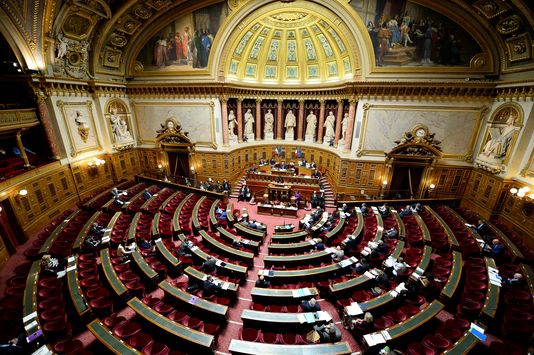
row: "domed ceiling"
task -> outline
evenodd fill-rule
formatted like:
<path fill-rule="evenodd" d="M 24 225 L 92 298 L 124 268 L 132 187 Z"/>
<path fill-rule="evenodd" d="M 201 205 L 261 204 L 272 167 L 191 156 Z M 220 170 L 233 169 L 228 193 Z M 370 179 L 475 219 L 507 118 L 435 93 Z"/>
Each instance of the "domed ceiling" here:
<path fill-rule="evenodd" d="M 309 10 L 305 12 L 300 9 L 287 8 L 271 11 L 252 21 L 239 32 L 234 35 L 234 40 L 227 42 L 233 44 L 229 51 L 229 56 L 225 68 L 225 79 L 268 84 L 309 84 L 352 79 L 357 63 L 351 50 L 355 47 L 343 35 L 344 31 L 340 20 L 332 13 L 319 14 Z"/>

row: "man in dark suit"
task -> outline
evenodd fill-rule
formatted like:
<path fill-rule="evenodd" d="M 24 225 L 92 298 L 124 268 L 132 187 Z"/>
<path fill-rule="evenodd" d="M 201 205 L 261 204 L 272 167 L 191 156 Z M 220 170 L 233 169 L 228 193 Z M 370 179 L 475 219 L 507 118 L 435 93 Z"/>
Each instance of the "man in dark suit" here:
<path fill-rule="evenodd" d="M 211 257 L 212 256 L 207 256 L 207 258 L 205 262 L 202 265 L 200 269 L 204 272 L 210 274 L 208 273 L 212 273 L 216 271 L 216 260 Z"/>
<path fill-rule="evenodd" d="M 262 288 L 269 288 L 271 284 L 270 281 L 266 280 L 264 275 L 260 275 L 258 279 L 255 283 L 255 287 Z"/>
<path fill-rule="evenodd" d="M 321 310 L 321 307 L 314 297 L 309 300 L 306 300 L 302 301 L 301 306 L 303 312 L 316 312 Z"/>
<path fill-rule="evenodd" d="M 220 286 L 216 284 L 211 276 L 208 276 L 206 280 L 204 281 L 202 297 L 204 298 L 209 297 L 216 294 L 221 288 Z"/>
<path fill-rule="evenodd" d="M 341 331 L 334 325 L 335 324 L 331 322 L 327 324 L 319 326 L 320 325 L 315 325 L 314 328 L 319 334 L 320 336 L 321 343 L 329 343 L 329 342 L 333 343 L 337 342 L 341 340 Z"/>

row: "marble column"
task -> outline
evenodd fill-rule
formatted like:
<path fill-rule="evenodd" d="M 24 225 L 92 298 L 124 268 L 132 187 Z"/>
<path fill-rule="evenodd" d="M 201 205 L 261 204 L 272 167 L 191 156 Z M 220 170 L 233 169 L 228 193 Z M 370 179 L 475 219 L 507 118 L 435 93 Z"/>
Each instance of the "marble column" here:
<path fill-rule="evenodd" d="M 261 105 L 262 99 L 256 99 L 256 115 L 255 120 L 256 126 L 256 130 L 255 134 L 256 140 L 261 140 Z"/>
<path fill-rule="evenodd" d="M 282 114 L 283 114 L 282 110 L 283 100 L 279 99 L 277 100 L 277 104 L 276 131 L 276 135 L 275 139 L 283 139 L 283 134 L 282 130 L 283 122 Z"/>
<path fill-rule="evenodd" d="M 338 101 L 337 115 L 336 120 L 335 130 L 335 134 L 334 145 L 337 147 L 338 142 L 340 138 L 341 132 L 341 123 L 343 116 L 344 104 L 344 100 L 340 99 Z"/>
<path fill-rule="evenodd" d="M 242 99 L 238 99 L 237 102 L 237 111 L 236 115 L 237 119 L 238 137 L 238 143 L 242 143 L 243 141 L 243 124 L 242 105 Z"/>
<path fill-rule="evenodd" d="M 220 101 L 221 101 L 222 119 L 222 129 L 223 145 L 228 147 L 229 143 L 229 135 L 228 118 L 227 99 L 225 98 L 221 98 Z"/>
<path fill-rule="evenodd" d="M 316 138 L 317 143 L 322 143 L 323 137 L 323 131 L 324 127 L 323 126 L 324 124 L 326 107 L 325 104 L 326 104 L 326 100 L 322 99 L 320 101 L 320 105 L 319 120 L 318 125 L 317 140 Z"/>
<path fill-rule="evenodd" d="M 58 145 L 57 140 L 54 134 L 52 123 L 46 103 L 46 95 L 43 92 L 37 93 L 37 103 L 40 120 L 44 130 L 53 158 L 59 160 L 60 158 L 60 150 Z"/>
<path fill-rule="evenodd" d="M 24 167 L 26 168 L 30 168 L 31 166 L 31 164 L 30 164 L 22 142 L 21 133 L 22 135 L 22 130 L 19 130 L 16 135 L 16 140 L 17 146 L 20 151 L 21 156 L 24 162 Z"/>
<path fill-rule="evenodd" d="M 297 126 L 297 141 L 301 141 L 305 138 L 303 138 L 304 118 L 304 99 L 299 99 L 299 108 Z"/>
<path fill-rule="evenodd" d="M 357 101 L 359 100 L 355 99 L 355 98 L 351 98 L 349 102 L 350 102 L 349 111 L 349 119 L 346 132 L 344 144 L 344 151 L 346 152 L 350 152 L 351 148 L 354 127 Z"/>

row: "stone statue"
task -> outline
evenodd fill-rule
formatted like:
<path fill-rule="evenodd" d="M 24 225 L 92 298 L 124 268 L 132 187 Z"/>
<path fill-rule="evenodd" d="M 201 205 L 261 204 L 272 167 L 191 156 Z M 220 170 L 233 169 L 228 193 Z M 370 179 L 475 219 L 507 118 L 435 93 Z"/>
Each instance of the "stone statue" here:
<path fill-rule="evenodd" d="M 488 158 L 499 159 L 503 159 L 506 155 L 515 131 L 516 127 L 514 126 L 515 120 L 514 115 L 512 110 L 505 124 L 493 125 L 490 129 L 490 139 L 486 143 L 481 154 Z"/>
<path fill-rule="evenodd" d="M 287 114 L 286 115 L 285 121 L 286 135 L 293 135 L 294 133 L 294 129 L 296 125 L 296 118 L 292 110 L 289 110 Z"/>
<path fill-rule="evenodd" d="M 67 53 L 68 42 L 67 41 L 64 37 L 62 33 L 59 33 L 57 36 L 57 41 L 56 45 L 57 49 L 57 54 L 56 59 L 62 59 Z"/>
<path fill-rule="evenodd" d="M 120 143 L 132 140 L 132 136 L 128 129 L 127 121 L 117 113 L 117 108 L 113 108 L 111 111 L 110 118 L 113 136 L 116 143 Z"/>
<path fill-rule="evenodd" d="M 237 124 L 237 121 L 234 113 L 231 109 L 228 115 L 228 125 L 229 135 L 230 137 L 234 137 L 235 135 L 235 128 Z"/>
<path fill-rule="evenodd" d="M 251 109 L 248 109 L 245 114 L 244 117 L 245 125 L 244 134 L 247 135 L 254 134 L 253 127 L 253 125 L 255 121 L 254 117 L 252 114 Z"/>
<path fill-rule="evenodd" d="M 305 135 L 308 136 L 312 136 L 314 139 L 315 137 L 317 121 L 317 118 L 313 111 L 310 111 L 310 112 L 306 119 L 307 124 L 306 129 Z"/>
<path fill-rule="evenodd" d="M 89 135 L 89 128 L 87 119 L 83 115 L 80 111 L 76 111 L 76 115 L 74 119 L 75 122 L 78 128 L 78 132 L 83 142 L 86 143 Z"/>
<path fill-rule="evenodd" d="M 328 116 L 326 117 L 325 122 L 323 127 L 327 128 L 326 129 L 325 131 L 324 142 L 330 144 L 334 139 L 335 133 L 334 129 L 335 123 L 335 117 L 332 111 L 330 111 Z"/>
<path fill-rule="evenodd" d="M 272 113 L 270 108 L 268 110 L 264 117 L 265 123 L 264 128 L 264 132 L 267 133 L 273 133 L 274 117 Z"/>
<path fill-rule="evenodd" d="M 348 113 L 345 113 L 341 123 L 342 125 L 342 140 L 345 141 L 349 118 Z"/>

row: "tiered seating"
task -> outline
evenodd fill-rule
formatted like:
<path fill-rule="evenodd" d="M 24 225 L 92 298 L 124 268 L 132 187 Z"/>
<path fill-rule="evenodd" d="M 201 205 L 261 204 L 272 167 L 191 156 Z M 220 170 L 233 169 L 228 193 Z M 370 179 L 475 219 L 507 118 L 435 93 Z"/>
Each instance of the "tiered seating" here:
<path fill-rule="evenodd" d="M 100 210 L 106 202 L 110 201 L 111 192 L 111 188 L 107 188 L 102 192 L 98 193 L 97 195 L 90 199 L 82 205 L 85 209 L 94 210 Z M 134 185 L 134 181 L 126 181 L 114 186 L 121 190 L 126 190 L 130 188 Z"/>
<path fill-rule="evenodd" d="M 200 198 L 200 196 L 192 194 L 190 194 L 184 198 L 177 208 L 174 215 L 174 233 L 179 233 L 192 234 L 191 223 L 191 218 L 193 213 L 193 209 L 196 203 Z"/>
<path fill-rule="evenodd" d="M 129 187 L 126 191 L 127 195 L 123 197 L 121 195 L 120 200 L 125 202 L 124 206 L 128 206 L 129 202 L 132 198 L 136 196 L 146 188 L 146 186 L 143 182 Z M 114 213 L 121 210 L 121 206 L 113 202 L 116 200 L 112 197 L 102 206 L 102 210 Z"/>
<path fill-rule="evenodd" d="M 464 222 L 458 219 L 459 215 L 455 214 L 453 210 L 448 208 L 444 206 L 442 206 L 435 209 L 435 211 L 446 223 L 450 227 L 454 234 L 458 242 L 461 253 L 465 256 L 474 255 L 478 255 L 481 253 L 481 249 L 476 240 L 476 236 L 474 235 L 472 230 L 470 230 L 466 227 Z"/>
<path fill-rule="evenodd" d="M 164 201 L 166 201 L 175 191 L 169 188 L 164 188 L 156 193 L 149 199 L 145 201 L 142 205 L 140 209 L 144 212 L 153 215 L 158 211 Z"/>
<path fill-rule="evenodd" d="M 144 189 L 131 197 L 128 201 L 123 207 L 123 211 L 124 209 L 130 213 L 136 213 L 141 211 L 142 206 L 144 206 L 147 201 L 144 197 L 143 195 L 145 191 Z M 150 194 L 154 195 L 158 193 L 161 189 L 160 187 L 153 185 L 154 186 L 150 186 L 147 190 Z"/>

